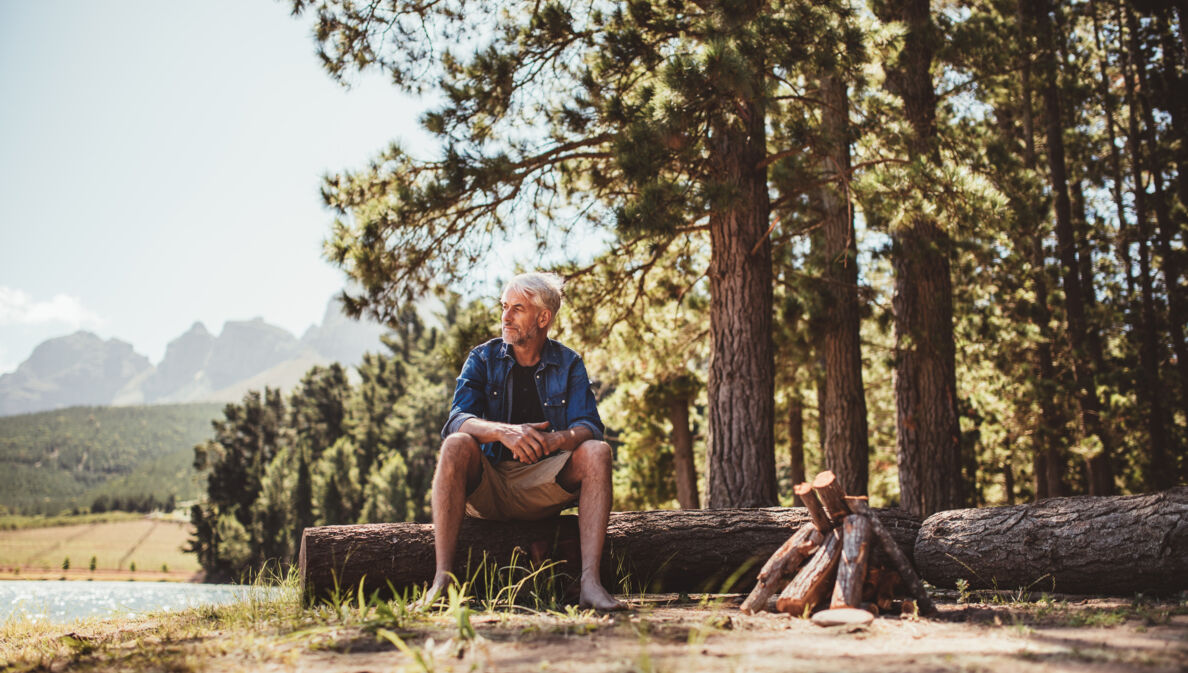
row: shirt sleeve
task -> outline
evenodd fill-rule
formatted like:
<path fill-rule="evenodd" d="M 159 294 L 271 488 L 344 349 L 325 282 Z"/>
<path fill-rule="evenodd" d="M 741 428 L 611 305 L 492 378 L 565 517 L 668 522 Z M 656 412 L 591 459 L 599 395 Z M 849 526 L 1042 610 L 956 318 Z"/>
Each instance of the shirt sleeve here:
<path fill-rule="evenodd" d="M 487 404 L 485 395 L 486 371 L 477 349 L 471 351 L 457 379 L 449 416 L 442 430 L 443 439 L 454 432 L 458 432 L 465 421 L 471 418 L 485 418 Z"/>
<path fill-rule="evenodd" d="M 574 362 L 570 370 L 568 379 L 567 394 L 569 401 L 567 405 L 568 430 L 582 424 L 589 427 L 593 433 L 593 439 L 602 440 L 604 435 L 604 427 L 597 409 L 595 396 L 583 361 L 579 356 Z"/>

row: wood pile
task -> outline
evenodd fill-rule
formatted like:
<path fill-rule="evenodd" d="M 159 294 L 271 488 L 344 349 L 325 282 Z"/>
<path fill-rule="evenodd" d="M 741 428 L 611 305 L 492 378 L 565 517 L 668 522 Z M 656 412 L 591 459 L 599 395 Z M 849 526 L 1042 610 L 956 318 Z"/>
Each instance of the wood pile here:
<path fill-rule="evenodd" d="M 860 610 L 872 615 L 892 610 L 897 605 L 903 611 L 928 615 L 937 611 L 911 562 L 870 509 L 865 496 L 846 496 L 831 470 L 817 475 L 813 482 L 799 484 L 794 488 L 811 516 L 768 560 L 759 572 L 756 585 L 740 607 L 744 614 L 765 610 L 774 595 L 777 611 L 797 616 L 806 616 L 824 606 L 839 619 L 862 622 Z M 896 588 L 902 585 L 910 598 L 895 602 Z M 880 564 L 872 563 L 872 549 L 876 547 L 882 551 Z M 818 623 L 835 623 L 827 616 Z"/>

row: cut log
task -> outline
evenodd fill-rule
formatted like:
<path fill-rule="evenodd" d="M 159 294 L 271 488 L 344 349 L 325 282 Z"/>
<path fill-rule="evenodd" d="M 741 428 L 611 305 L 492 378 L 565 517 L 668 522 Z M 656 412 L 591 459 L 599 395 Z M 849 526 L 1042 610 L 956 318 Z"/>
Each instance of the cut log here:
<path fill-rule="evenodd" d="M 874 616 L 871 612 L 857 608 L 832 608 L 815 613 L 812 618 L 812 622 L 816 625 L 825 627 L 840 626 L 867 626 L 873 622 Z"/>
<path fill-rule="evenodd" d="M 612 591 L 749 591 L 763 561 L 810 519 L 805 508 L 774 508 L 629 512 L 614 512 L 610 516 L 602 564 L 604 585 Z M 433 532 L 431 524 L 391 523 L 307 528 L 303 533 L 298 563 L 303 594 L 308 598 L 328 596 L 337 586 L 345 590 L 357 588 L 363 579 L 366 594 L 377 591 L 382 595 L 430 582 L 434 572 Z M 485 553 L 495 563 L 507 564 L 513 549 L 529 550 L 544 544 L 554 560 L 574 556 L 564 548 L 577 542 L 576 517 L 568 516 L 541 522 L 494 522 L 467 518 L 460 529 L 456 572 L 465 578 L 468 557 L 475 566 Z M 876 514 L 909 554 L 920 526 L 919 520 L 903 510 L 885 509 Z"/>
<path fill-rule="evenodd" d="M 837 480 L 836 475 L 831 471 L 827 470 L 818 474 L 812 483 L 813 490 L 821 501 L 827 515 L 834 525 L 839 525 L 842 519 L 851 513 L 846 503 L 845 494 Z"/>
<path fill-rule="evenodd" d="M 841 556 L 830 607 L 831 609 L 844 608 L 859 608 L 862 602 L 863 587 L 866 575 L 871 535 L 871 526 L 867 517 L 856 515 L 849 515 L 844 520 Z"/>
<path fill-rule="evenodd" d="M 809 514 L 813 523 L 819 532 L 825 533 L 832 529 L 833 525 L 832 521 L 826 513 L 818 498 L 813 491 L 812 485 L 806 482 L 794 486 L 794 494 L 800 498 Z"/>
<path fill-rule="evenodd" d="M 880 549 L 886 552 L 893 568 L 898 572 L 905 584 L 910 595 L 917 600 L 920 610 L 920 614 L 927 615 L 933 614 L 937 611 L 935 605 L 928 594 L 915 570 L 910 557 L 906 555 L 890 534 L 881 524 L 878 518 L 873 516 L 865 500 L 855 498 L 848 503 L 854 508 L 856 513 L 867 517 L 871 524 L 872 531 L 879 544 Z"/>
<path fill-rule="evenodd" d="M 1075 497 L 1048 499 L 1032 504 L 993 508 L 953 510 L 938 513 L 926 519 L 915 548 L 915 560 L 922 575 L 935 586 L 954 587 L 958 579 L 968 580 L 970 588 L 1031 589 L 1035 591 L 1127 595 L 1136 593 L 1171 594 L 1188 589 L 1188 487 L 1178 487 L 1165 492 L 1137 496 Z"/>
<path fill-rule="evenodd" d="M 795 573 L 803 561 L 812 555 L 822 540 L 822 535 L 813 523 L 809 522 L 801 526 L 768 560 L 758 574 L 755 586 L 739 608 L 745 615 L 764 610 L 769 599 L 783 588 Z"/>
<path fill-rule="evenodd" d="M 821 545 L 816 552 L 781 593 L 777 601 L 777 609 L 782 612 L 796 616 L 801 616 L 810 611 L 827 597 L 833 582 L 841 552 L 842 529 L 836 528 L 826 535 Z"/>

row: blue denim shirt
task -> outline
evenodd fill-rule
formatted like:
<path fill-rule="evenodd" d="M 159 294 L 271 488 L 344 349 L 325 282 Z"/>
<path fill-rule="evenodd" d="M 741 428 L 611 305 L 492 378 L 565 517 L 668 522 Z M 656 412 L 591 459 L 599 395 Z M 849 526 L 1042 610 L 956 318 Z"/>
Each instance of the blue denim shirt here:
<path fill-rule="evenodd" d="M 550 424 L 550 430 L 565 430 L 580 425 L 590 427 L 595 439 L 602 439 L 604 428 L 596 407 L 596 402 L 584 363 L 578 353 L 549 338 L 545 343 L 540 360 L 535 369 L 535 381 L 546 419 Z M 472 349 L 457 380 L 450 414 L 442 432 L 443 438 L 459 430 L 466 420 L 474 417 L 497 422 L 507 422 L 510 414 L 511 378 L 510 373 L 515 362 L 511 347 L 499 337 Z M 512 456 L 498 442 L 482 444 L 481 450 L 493 463 Z"/>

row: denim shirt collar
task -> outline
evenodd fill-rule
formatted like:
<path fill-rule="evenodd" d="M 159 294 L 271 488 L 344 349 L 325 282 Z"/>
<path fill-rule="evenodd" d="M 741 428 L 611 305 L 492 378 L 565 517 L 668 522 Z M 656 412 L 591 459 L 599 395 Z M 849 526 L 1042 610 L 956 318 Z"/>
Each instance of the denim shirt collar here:
<path fill-rule="evenodd" d="M 536 371 L 541 371 L 547 366 L 561 367 L 562 363 L 562 356 L 561 347 L 559 343 L 552 339 L 547 339 L 542 349 L 540 360 L 536 366 Z M 512 364 L 515 364 L 514 357 L 511 344 L 502 340 L 498 353 L 498 357 L 502 359 L 512 360 Z"/>

